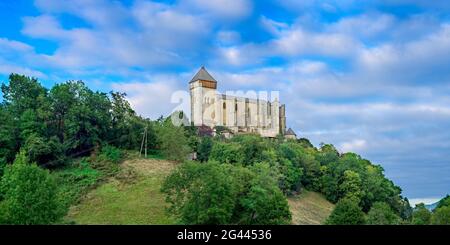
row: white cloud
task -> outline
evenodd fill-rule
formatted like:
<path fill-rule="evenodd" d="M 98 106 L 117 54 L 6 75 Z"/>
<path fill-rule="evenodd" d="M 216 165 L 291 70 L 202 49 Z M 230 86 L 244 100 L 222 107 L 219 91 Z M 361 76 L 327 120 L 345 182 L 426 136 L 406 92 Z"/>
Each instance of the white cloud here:
<path fill-rule="evenodd" d="M 249 0 L 235 0 L 231 1 L 227 0 L 210 0 L 206 1 L 200 0 L 182 0 L 184 6 L 192 11 L 200 10 L 204 14 L 208 15 L 210 17 L 215 18 L 213 17 L 224 19 L 232 20 L 244 18 L 250 14 L 252 10 L 252 2 Z"/>
<path fill-rule="evenodd" d="M 367 144 L 366 140 L 360 139 L 356 139 L 349 142 L 345 142 L 341 143 L 340 148 L 342 152 L 360 152 L 361 150 L 365 150 L 367 146 Z"/>
<path fill-rule="evenodd" d="M 412 207 L 415 207 L 416 204 L 423 203 L 427 205 L 435 203 L 439 201 L 442 197 L 432 197 L 428 198 L 415 198 L 409 199 L 409 202 Z"/>

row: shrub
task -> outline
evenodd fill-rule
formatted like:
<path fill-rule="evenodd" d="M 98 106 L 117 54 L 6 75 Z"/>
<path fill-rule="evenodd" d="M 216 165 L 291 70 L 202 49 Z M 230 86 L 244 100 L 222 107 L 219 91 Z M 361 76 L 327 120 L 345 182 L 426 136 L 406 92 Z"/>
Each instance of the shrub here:
<path fill-rule="evenodd" d="M 35 164 L 28 164 L 25 154 L 22 151 L 16 158 L 13 164 L 6 167 L 4 175 L 0 183 L 2 200 L 0 205 L 1 213 L 0 222 L 8 224 L 50 224 L 62 218 L 64 211 L 63 207 L 57 196 L 57 186 L 55 181 L 48 171 L 42 169 Z"/>
<path fill-rule="evenodd" d="M 98 182 L 102 175 L 102 173 L 92 168 L 89 163 L 86 159 L 82 159 L 79 163 L 74 164 L 64 169 L 53 172 L 59 187 L 59 192 L 58 194 L 59 198 L 66 208 L 70 207 L 74 203 L 85 193 Z"/>
<path fill-rule="evenodd" d="M 116 147 L 108 145 L 102 147 L 101 152 L 98 157 L 97 160 L 104 161 L 108 161 L 116 164 L 120 163 L 123 159 L 124 156 L 123 155 L 122 151 Z"/>

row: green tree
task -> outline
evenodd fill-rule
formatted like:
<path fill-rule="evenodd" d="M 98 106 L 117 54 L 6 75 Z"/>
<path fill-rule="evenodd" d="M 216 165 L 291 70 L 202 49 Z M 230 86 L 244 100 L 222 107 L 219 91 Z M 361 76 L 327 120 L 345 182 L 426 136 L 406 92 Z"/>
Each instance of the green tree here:
<path fill-rule="evenodd" d="M 241 148 L 241 146 L 237 143 L 233 142 L 229 143 L 221 142 L 215 142 L 212 147 L 209 159 L 215 161 L 222 163 L 237 164 L 243 164 L 244 158 Z"/>
<path fill-rule="evenodd" d="M 413 211 L 412 218 L 412 224 L 417 225 L 427 225 L 431 223 L 431 212 L 427 209 L 423 203 L 419 203 L 421 204 L 417 204 L 415 210 Z"/>
<path fill-rule="evenodd" d="M 2 168 L 6 163 L 10 162 L 14 159 L 14 155 L 17 147 L 16 133 L 16 129 L 15 129 L 13 116 L 11 114 L 4 105 L 0 104 L 0 178 L 2 174 Z"/>
<path fill-rule="evenodd" d="M 248 135 L 239 135 L 232 138 L 232 142 L 237 142 L 240 146 L 240 150 L 243 158 L 241 163 L 244 165 L 252 165 L 259 162 L 263 161 L 263 152 L 267 149 L 267 145 L 265 141 L 261 136 L 257 135 L 250 134 Z"/>
<path fill-rule="evenodd" d="M 200 143 L 198 146 L 197 153 L 197 159 L 202 162 L 207 162 L 209 158 L 213 145 L 213 141 L 211 138 L 211 137 L 206 136 L 201 138 Z"/>
<path fill-rule="evenodd" d="M 185 134 L 184 127 L 180 126 L 180 127 L 173 125 L 169 119 L 159 125 L 157 133 L 161 151 L 167 159 L 178 161 L 186 160 L 191 150 L 188 145 L 188 140 Z"/>
<path fill-rule="evenodd" d="M 40 168 L 35 164 L 28 164 L 24 153 L 22 151 L 17 157 L 13 164 L 6 167 L 4 175 L 1 180 L 0 185 L 1 200 L 0 207 L 0 213 L 2 213 L 0 222 L 8 224 L 50 224 L 60 219 L 64 213 L 58 200 L 57 195 L 57 188 L 56 183 L 48 171 Z"/>
<path fill-rule="evenodd" d="M 368 213 L 367 218 L 367 224 L 374 225 L 395 225 L 400 224 L 401 220 L 401 218 L 395 214 L 393 210 L 391 208 L 387 203 L 379 202 L 375 202 Z"/>
<path fill-rule="evenodd" d="M 56 136 L 46 139 L 37 135 L 33 133 L 27 139 L 22 149 L 26 155 L 30 162 L 34 162 L 41 166 L 52 168 L 57 167 L 63 164 L 65 159 L 64 154 L 64 150 L 59 142 L 58 138 Z"/>
<path fill-rule="evenodd" d="M 358 203 L 360 202 L 362 196 L 362 192 L 361 188 L 362 182 L 360 177 L 359 174 L 351 170 L 346 170 L 344 173 L 343 181 L 339 187 L 340 190 L 342 194 L 343 198 L 353 199 L 354 200 Z"/>
<path fill-rule="evenodd" d="M 440 200 L 437 205 L 436 208 L 436 209 L 439 208 L 446 206 L 450 206 L 450 195 L 447 195 L 447 196 Z"/>
<path fill-rule="evenodd" d="M 162 186 L 162 192 L 166 194 L 166 200 L 170 205 L 168 211 L 178 217 L 181 222 L 185 224 L 229 224 L 233 214 L 237 192 L 235 184 L 230 173 L 230 166 L 213 162 L 202 164 L 188 162 L 180 166 L 177 170 L 167 177 Z"/>
<path fill-rule="evenodd" d="M 22 115 L 23 112 L 30 109 L 36 111 L 42 104 L 45 99 L 47 91 L 38 81 L 37 79 L 21 75 L 15 74 L 11 74 L 9 77 L 9 84 L 1 84 L 1 90 L 3 93 L 4 102 L 10 109 L 13 115 L 18 118 Z"/>
<path fill-rule="evenodd" d="M 251 224 L 258 224 L 262 225 L 267 224 L 289 224 L 291 220 L 291 215 L 287 201 L 285 197 L 277 185 L 277 177 L 274 173 L 276 172 L 269 164 L 259 163 L 251 167 L 251 169 L 254 173 L 254 177 L 251 181 L 249 190 L 239 201 L 240 206 L 239 211 L 242 209 L 239 223 L 248 225 Z"/>
<path fill-rule="evenodd" d="M 354 200 L 350 199 L 341 199 L 336 205 L 334 209 L 330 215 L 327 219 L 325 223 L 331 225 L 361 225 L 365 223 L 365 218 L 364 214 L 358 204 Z"/>
<path fill-rule="evenodd" d="M 442 206 L 442 207 L 435 209 L 432 215 L 431 220 L 431 224 L 438 225 L 450 225 L 450 206 Z"/>

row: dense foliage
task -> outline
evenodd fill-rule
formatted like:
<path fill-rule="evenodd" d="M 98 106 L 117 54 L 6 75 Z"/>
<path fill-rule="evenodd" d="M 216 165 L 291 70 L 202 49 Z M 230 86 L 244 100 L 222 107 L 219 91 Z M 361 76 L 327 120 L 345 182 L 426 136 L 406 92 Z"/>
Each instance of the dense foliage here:
<path fill-rule="evenodd" d="M 363 212 L 355 200 L 346 198 L 340 200 L 337 204 L 335 208 L 326 221 L 326 224 L 333 225 L 360 225 L 365 224 L 365 216 Z"/>
<path fill-rule="evenodd" d="M 62 206 L 57 194 L 57 186 L 55 181 L 48 171 L 39 167 L 35 164 L 29 164 L 25 154 L 21 153 L 17 157 L 13 164 L 6 167 L 4 175 L 0 182 L 0 223 L 5 224 L 50 224 L 60 219 L 64 213 Z"/>
<path fill-rule="evenodd" d="M 171 175 L 165 180 L 162 190 L 167 196 L 167 202 L 171 204 L 169 211 L 177 216 L 182 223 L 189 224 L 282 224 L 289 223 L 291 217 L 286 199 L 276 185 L 276 181 L 268 164 L 257 164 L 250 168 L 228 164 L 222 164 L 213 161 L 202 164 L 193 162 L 183 164 Z"/>

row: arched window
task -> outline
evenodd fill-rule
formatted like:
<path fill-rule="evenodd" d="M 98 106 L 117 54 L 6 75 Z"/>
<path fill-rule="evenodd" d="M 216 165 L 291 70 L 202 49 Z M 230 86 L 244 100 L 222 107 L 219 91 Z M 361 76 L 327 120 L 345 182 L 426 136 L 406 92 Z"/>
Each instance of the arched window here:
<path fill-rule="evenodd" d="M 227 120 L 227 115 L 226 106 L 226 102 L 223 102 L 223 126 L 226 126 L 227 122 L 226 124 Z"/>

